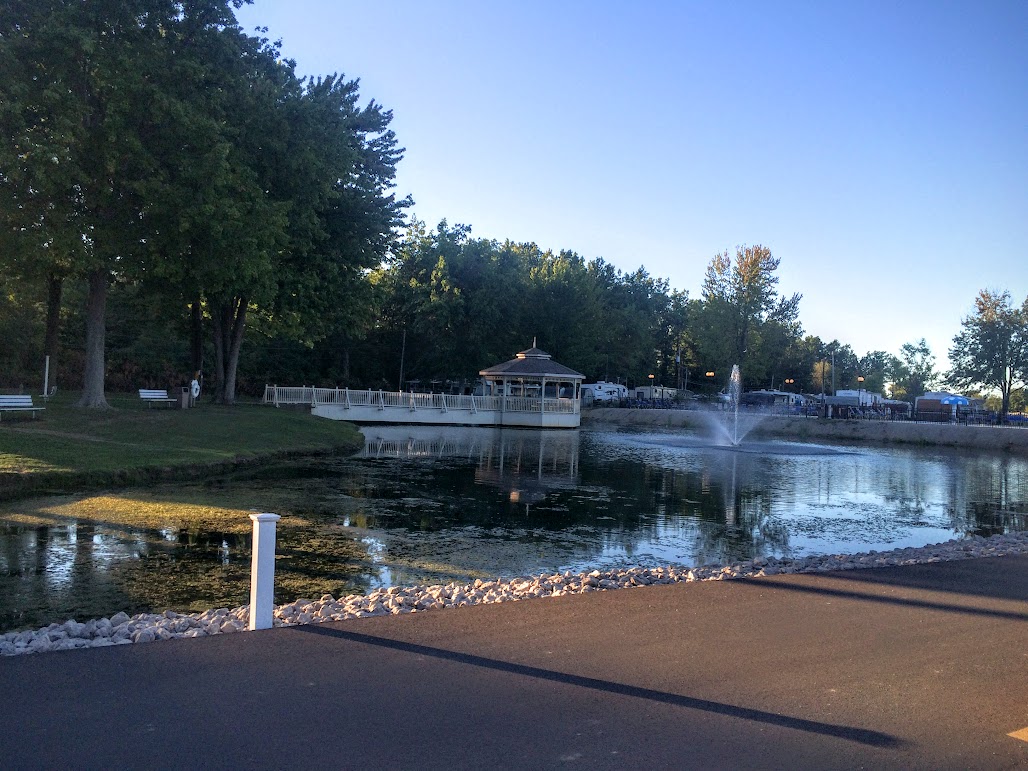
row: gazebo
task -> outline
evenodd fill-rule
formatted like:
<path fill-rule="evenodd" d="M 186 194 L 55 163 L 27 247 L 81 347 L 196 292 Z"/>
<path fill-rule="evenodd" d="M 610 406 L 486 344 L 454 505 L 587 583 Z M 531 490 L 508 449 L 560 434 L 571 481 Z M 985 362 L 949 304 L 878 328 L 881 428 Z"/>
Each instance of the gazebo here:
<path fill-rule="evenodd" d="M 551 356 L 533 345 L 531 349 L 518 353 L 516 358 L 481 371 L 485 393 L 461 394 L 400 392 L 331 388 L 266 386 L 264 402 L 276 406 L 287 404 L 308 404 L 315 416 L 358 423 L 390 423 L 557 428 L 577 428 L 580 424 L 580 400 L 583 375 L 552 360 Z"/>
<path fill-rule="evenodd" d="M 546 427 L 577 427 L 580 423 L 580 390 L 584 375 L 553 360 L 551 355 L 533 345 L 530 349 L 518 352 L 515 358 L 480 371 L 488 395 L 500 397 L 501 425 L 516 425 Z"/>

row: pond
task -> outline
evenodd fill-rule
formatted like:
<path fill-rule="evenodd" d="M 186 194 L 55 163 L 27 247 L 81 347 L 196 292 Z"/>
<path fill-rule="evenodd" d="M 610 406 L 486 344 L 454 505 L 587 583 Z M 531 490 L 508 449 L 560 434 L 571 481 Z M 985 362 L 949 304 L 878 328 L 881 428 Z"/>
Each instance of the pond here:
<path fill-rule="evenodd" d="M 1028 529 L 1028 460 L 1018 456 L 890 447 L 836 446 L 768 442 L 721 448 L 686 433 L 586 429 L 570 431 L 393 426 L 365 429 L 366 444 L 359 456 L 306 458 L 243 471 L 203 483 L 17 501 L 0 506 L 0 631 L 41 626 L 51 622 L 170 608 L 181 611 L 237 606 L 249 601 L 250 510 L 280 513 L 276 569 L 276 601 L 364 592 L 375 587 L 635 565 L 726 563 L 761 556 L 792 557 L 921 546 L 971 534 L 985 535 Z"/>

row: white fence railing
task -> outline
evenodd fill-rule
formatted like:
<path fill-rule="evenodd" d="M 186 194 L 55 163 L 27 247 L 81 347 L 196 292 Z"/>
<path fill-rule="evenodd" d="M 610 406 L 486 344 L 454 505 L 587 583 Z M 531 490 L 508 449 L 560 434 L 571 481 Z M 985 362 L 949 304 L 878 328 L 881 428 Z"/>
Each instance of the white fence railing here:
<path fill-rule="evenodd" d="M 577 400 L 566 398 L 548 398 L 507 396 L 505 405 L 501 396 L 484 396 L 418 393 L 322 388 L 310 386 L 288 387 L 266 385 L 262 403 L 276 406 L 285 405 L 310 405 L 338 404 L 346 407 L 405 408 L 411 411 L 424 410 L 434 410 L 442 412 L 461 410 L 475 413 L 480 411 L 542 412 L 564 414 L 574 414 L 577 410 Z"/>
<path fill-rule="evenodd" d="M 315 401 L 315 388 L 306 386 L 296 387 L 283 387 L 266 385 L 263 400 L 265 404 L 281 405 L 302 404 L 313 405 Z"/>

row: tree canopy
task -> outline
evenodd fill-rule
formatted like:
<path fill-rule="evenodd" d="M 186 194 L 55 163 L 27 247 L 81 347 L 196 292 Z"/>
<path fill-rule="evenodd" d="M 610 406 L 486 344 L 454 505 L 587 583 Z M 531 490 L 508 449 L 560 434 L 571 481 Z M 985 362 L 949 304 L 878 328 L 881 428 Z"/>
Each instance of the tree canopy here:
<path fill-rule="evenodd" d="M 799 339 L 803 331 L 797 318 L 801 295 L 795 294 L 788 298 L 778 296 L 777 285 L 779 280 L 776 274 L 780 262 L 766 246 L 737 247 L 734 258 L 727 251 L 717 254 L 707 266 L 695 328 L 696 341 L 702 358 L 719 371 L 730 370 L 733 364 L 739 364 L 745 382 L 762 382 L 784 377 L 781 372 L 789 345 Z"/>
<path fill-rule="evenodd" d="M 937 383 L 939 375 L 935 367 L 935 358 L 925 339 L 921 337 L 920 341 L 904 343 L 901 347 L 900 356 L 893 363 L 893 369 L 891 373 L 893 398 L 911 401 L 925 393 Z"/>
<path fill-rule="evenodd" d="M 349 314 L 345 298 L 384 257 L 408 203 L 388 193 L 402 152 L 388 127 L 392 115 L 374 102 L 358 105 L 358 83 L 336 75 L 301 80 L 273 43 L 244 34 L 235 22 L 232 0 L 56 0 L 47 4 L 18 0 L 0 9 L 0 60 L 5 66 L 0 115 L 7 142 L 0 151 L 0 191 L 6 240 L 23 276 L 70 276 L 88 281 L 83 406 L 104 407 L 106 298 L 112 282 L 150 284 L 170 308 L 194 304 L 194 318 L 211 321 L 218 397 L 233 402 L 239 353 L 248 316 L 259 318 L 265 330 L 310 341 L 324 337 L 335 319 Z"/>
<path fill-rule="evenodd" d="M 962 320 L 961 330 L 954 338 L 949 354 L 951 366 L 946 378 L 949 383 L 959 388 L 993 388 L 999 391 L 1001 399 L 1000 412 L 1004 416 L 1009 412 L 1011 394 L 1019 384 L 1022 388 L 1028 380 L 1028 297 L 1021 307 L 1014 306 L 1009 292 L 984 289 L 976 296 L 974 311 Z"/>

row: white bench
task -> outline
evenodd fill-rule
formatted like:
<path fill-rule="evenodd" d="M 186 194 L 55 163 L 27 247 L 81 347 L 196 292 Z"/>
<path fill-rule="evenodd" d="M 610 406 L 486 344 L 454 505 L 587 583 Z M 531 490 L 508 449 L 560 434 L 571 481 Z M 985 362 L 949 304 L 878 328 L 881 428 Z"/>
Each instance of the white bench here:
<path fill-rule="evenodd" d="M 179 400 L 169 397 L 167 389 L 139 389 L 139 398 L 147 403 L 148 408 L 155 403 L 167 403 L 169 406 L 174 404 Z"/>
<path fill-rule="evenodd" d="M 35 417 L 35 412 L 45 410 L 45 408 L 33 405 L 31 395 L 0 395 L 0 413 L 7 411 L 31 411 L 33 419 Z"/>

